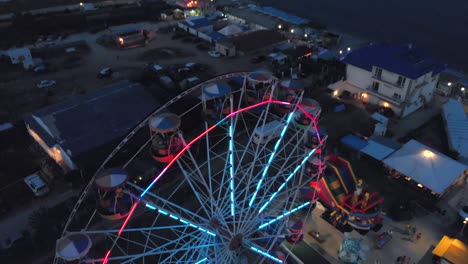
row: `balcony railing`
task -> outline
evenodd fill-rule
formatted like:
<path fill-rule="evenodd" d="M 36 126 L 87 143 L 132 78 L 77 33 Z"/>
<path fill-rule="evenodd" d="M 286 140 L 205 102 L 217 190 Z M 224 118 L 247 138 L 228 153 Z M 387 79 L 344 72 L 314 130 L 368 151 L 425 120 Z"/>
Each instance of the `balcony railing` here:
<path fill-rule="evenodd" d="M 400 89 L 403 88 L 403 85 L 401 85 L 396 82 L 391 82 L 382 78 L 381 76 L 378 76 L 374 74 L 373 76 L 372 74 L 372 78 L 388 85 L 391 85 L 392 86 Z"/>
<path fill-rule="evenodd" d="M 399 104 L 403 103 L 403 99 L 396 96 L 391 96 L 391 97 L 378 92 L 379 91 L 375 89 L 371 86 L 370 86 L 365 90 L 368 92 L 372 95 L 376 96 L 382 99 L 390 102 L 391 103 L 399 105 Z"/>

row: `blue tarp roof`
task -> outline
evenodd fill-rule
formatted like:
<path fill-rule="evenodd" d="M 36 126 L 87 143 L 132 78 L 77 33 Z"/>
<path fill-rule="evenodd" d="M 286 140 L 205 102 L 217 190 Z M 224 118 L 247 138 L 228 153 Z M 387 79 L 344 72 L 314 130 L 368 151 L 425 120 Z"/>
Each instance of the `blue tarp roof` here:
<path fill-rule="evenodd" d="M 212 40 L 217 41 L 221 40 L 227 37 L 223 34 L 216 31 L 214 31 L 209 33 L 208 32 L 208 36 L 210 36 Z"/>
<path fill-rule="evenodd" d="M 341 138 L 340 142 L 356 150 L 360 150 L 366 147 L 368 143 L 368 142 L 354 135 L 349 134 L 349 135 L 346 136 Z"/>
<path fill-rule="evenodd" d="M 60 145 L 65 151 L 69 150 L 74 157 L 103 145 L 111 142 L 128 134 L 132 129 L 157 108 L 158 104 L 144 89 L 141 85 L 126 81 L 122 81 L 83 96 L 76 97 L 68 101 L 47 107 L 37 111 L 25 117 L 26 124 L 42 138 L 49 147 L 56 145 Z"/>
<path fill-rule="evenodd" d="M 213 21 L 210 20 L 204 17 L 193 17 L 195 18 L 188 19 L 182 22 L 184 24 L 190 27 L 195 29 L 211 25 L 213 24 Z"/>
<path fill-rule="evenodd" d="M 445 66 L 421 50 L 412 46 L 406 44 L 394 45 L 379 43 L 355 50 L 348 54 L 343 60 L 344 63 L 350 64 L 368 71 L 372 71 L 372 67 L 375 66 L 383 69 L 406 77 L 410 79 L 416 79 L 425 74 L 432 72 L 435 74 L 439 73 L 445 69 Z"/>
<path fill-rule="evenodd" d="M 282 20 L 296 25 L 305 24 L 309 22 L 308 20 L 291 14 L 289 14 L 281 10 L 268 6 L 260 7 L 262 6 L 255 6 L 253 9 L 259 12 L 273 16 L 278 18 Z"/>

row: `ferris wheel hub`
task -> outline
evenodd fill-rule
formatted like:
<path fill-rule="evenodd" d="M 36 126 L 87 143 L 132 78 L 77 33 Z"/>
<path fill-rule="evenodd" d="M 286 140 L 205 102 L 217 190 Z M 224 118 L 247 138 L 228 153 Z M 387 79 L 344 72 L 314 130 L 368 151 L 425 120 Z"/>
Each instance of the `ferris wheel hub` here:
<path fill-rule="evenodd" d="M 240 248 L 242 244 L 243 238 L 242 234 L 236 234 L 231 240 L 229 244 L 229 249 L 232 251 L 234 251 Z"/>

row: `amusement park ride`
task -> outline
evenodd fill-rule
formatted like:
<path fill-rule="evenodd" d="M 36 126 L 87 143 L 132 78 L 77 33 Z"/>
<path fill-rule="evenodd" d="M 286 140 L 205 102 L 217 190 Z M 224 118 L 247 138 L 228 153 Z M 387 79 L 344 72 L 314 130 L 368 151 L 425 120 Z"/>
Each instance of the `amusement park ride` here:
<path fill-rule="evenodd" d="M 344 179 L 341 169 L 342 159 L 332 156 L 322 157 L 322 150 L 327 138 L 318 127 L 318 120 L 321 110 L 317 101 L 303 97 L 302 90 L 290 81 L 279 81 L 268 71 L 225 74 L 193 87 L 166 103 L 134 129 L 117 147 L 102 164 L 82 193 L 65 226 L 62 237 L 57 241 L 55 263 L 287 263 L 285 255 L 278 247 L 283 243 L 297 244 L 303 240 L 303 223 L 319 198 L 330 210 L 346 214 L 347 221 L 355 227 L 369 227 L 379 222 L 377 206 L 380 200 L 373 194 L 367 194 L 367 189 L 354 176 Z M 143 188 L 128 181 L 132 173 L 130 164 L 137 162 L 163 166 L 147 187 Z M 125 163 L 119 168 L 108 168 L 115 155 L 127 144 L 132 144 L 134 135 L 143 133 L 148 130 L 146 143 L 135 153 L 130 153 Z M 186 131 L 180 130 L 181 122 L 195 116 L 203 116 L 203 123 Z M 182 112 L 173 108 L 174 103 L 185 98 L 198 98 L 193 105 L 186 105 Z M 335 167 L 335 179 L 322 174 Z M 96 204 L 94 212 L 87 214 L 86 205 Z M 312 185 L 312 191 L 303 196 L 301 189 Z M 239 85 L 229 85 L 235 79 Z"/>

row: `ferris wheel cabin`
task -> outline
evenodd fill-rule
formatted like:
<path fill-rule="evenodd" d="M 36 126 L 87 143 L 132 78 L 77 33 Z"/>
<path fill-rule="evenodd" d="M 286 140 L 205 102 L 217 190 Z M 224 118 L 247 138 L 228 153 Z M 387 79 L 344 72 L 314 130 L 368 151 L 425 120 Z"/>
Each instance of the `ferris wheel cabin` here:
<path fill-rule="evenodd" d="M 148 122 L 149 127 L 152 138 L 151 150 L 151 154 L 154 160 L 163 163 L 167 163 L 171 161 L 174 157 L 183 147 L 183 142 L 179 134 L 179 128 L 181 123 L 181 119 L 178 115 L 171 113 L 163 113 L 156 116 L 151 117 Z"/>
<path fill-rule="evenodd" d="M 125 186 L 128 180 L 129 176 L 127 172 L 121 169 L 112 168 L 114 169 L 103 170 L 95 179 L 95 186 L 99 203 L 97 211 L 102 218 L 110 220 L 116 220 L 121 219 L 127 215 L 133 203 L 133 198 L 129 194 L 125 192 Z"/>
<path fill-rule="evenodd" d="M 203 104 L 203 108 L 205 116 L 208 120 L 218 121 L 229 114 L 231 110 L 231 93 L 232 89 L 228 84 L 222 83 L 212 83 L 203 88 L 203 93 L 202 98 Z"/>

